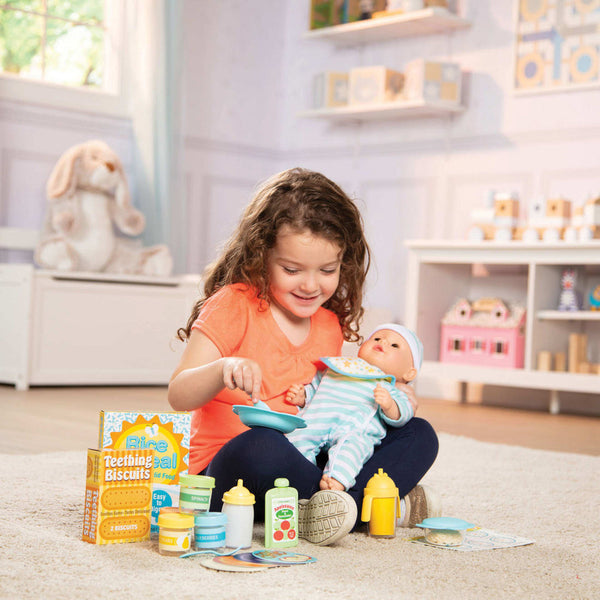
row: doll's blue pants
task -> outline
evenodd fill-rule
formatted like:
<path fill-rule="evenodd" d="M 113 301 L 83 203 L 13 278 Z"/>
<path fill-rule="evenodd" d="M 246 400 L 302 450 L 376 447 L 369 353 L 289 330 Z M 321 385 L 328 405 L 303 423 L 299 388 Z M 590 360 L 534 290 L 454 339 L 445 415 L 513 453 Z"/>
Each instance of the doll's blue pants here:
<path fill-rule="evenodd" d="M 222 447 L 202 474 L 216 478 L 211 500 L 211 511 L 221 511 L 223 494 L 236 484 L 238 479 L 243 479 L 243 485 L 256 496 L 255 519 L 259 521 L 264 519 L 264 496 L 269 489 L 273 488 L 275 479 L 279 477 L 286 477 L 292 486 L 298 490 L 299 498 L 310 498 L 318 489 L 327 458 L 326 454 L 320 455 L 316 466 L 303 456 L 282 433 L 269 428 L 255 427 L 235 437 Z M 380 468 L 392 478 L 398 488 L 401 498 L 416 486 L 434 462 L 438 451 L 438 437 L 428 421 L 416 417 L 400 428 L 389 427 L 380 445 L 376 446 L 373 456 L 367 461 L 357 476 L 355 485 L 347 491 L 356 502 L 358 510 L 357 524 L 359 523 L 364 489 L 368 481 Z"/>

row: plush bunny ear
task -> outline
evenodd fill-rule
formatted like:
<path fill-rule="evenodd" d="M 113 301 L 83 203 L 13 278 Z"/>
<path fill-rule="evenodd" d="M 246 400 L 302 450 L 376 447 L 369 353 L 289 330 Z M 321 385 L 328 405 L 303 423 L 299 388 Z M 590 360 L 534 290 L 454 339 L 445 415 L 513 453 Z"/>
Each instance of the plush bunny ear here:
<path fill-rule="evenodd" d="M 83 149 L 82 145 L 77 145 L 69 149 L 60 157 L 53 170 L 47 182 L 47 198 L 52 199 L 57 198 L 65 195 L 69 196 L 73 194 L 77 183 L 75 176 L 75 168 L 76 162 L 81 155 Z"/>
<path fill-rule="evenodd" d="M 119 174 L 119 182 L 115 190 L 115 198 L 116 204 L 119 209 L 128 209 L 131 205 L 131 199 L 129 190 L 124 170 L 120 160 L 115 166 Z"/>

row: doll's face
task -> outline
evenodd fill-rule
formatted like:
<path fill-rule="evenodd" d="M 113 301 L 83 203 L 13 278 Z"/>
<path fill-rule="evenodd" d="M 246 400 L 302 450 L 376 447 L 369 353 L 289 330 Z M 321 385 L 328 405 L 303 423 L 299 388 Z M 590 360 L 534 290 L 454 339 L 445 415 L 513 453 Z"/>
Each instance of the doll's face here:
<path fill-rule="evenodd" d="M 416 369 L 414 368 L 412 354 L 409 346 L 404 337 L 392 330 L 386 329 L 382 329 L 377 331 L 362 344 L 358 352 L 358 357 L 379 368 L 386 373 L 395 376 L 397 380 L 407 382 L 412 380 L 416 375 Z"/>

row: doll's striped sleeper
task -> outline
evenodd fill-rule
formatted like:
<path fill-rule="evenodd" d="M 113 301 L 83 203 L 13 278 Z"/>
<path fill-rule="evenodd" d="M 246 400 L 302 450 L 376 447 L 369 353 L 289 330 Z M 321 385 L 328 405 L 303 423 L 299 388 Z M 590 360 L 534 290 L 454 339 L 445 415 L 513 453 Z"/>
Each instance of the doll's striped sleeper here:
<path fill-rule="evenodd" d="M 385 423 L 398 427 L 404 425 L 413 415 L 413 409 L 405 394 L 399 391 L 389 379 L 394 379 L 381 371 L 379 376 L 370 375 L 366 377 L 352 374 L 352 369 L 345 369 L 344 373 L 328 368 L 318 372 L 310 384 L 305 386 L 306 402 L 298 415 L 306 421 L 307 427 L 287 434 L 288 439 L 305 457 L 315 464 L 317 455 L 323 449 L 328 451 L 328 461 L 323 473 L 336 479 L 348 489 L 354 485 L 356 476 L 364 464 L 373 454 L 374 446 L 380 443 L 386 433 Z M 374 400 L 374 388 L 380 383 L 390 394 L 400 409 L 400 418 L 395 421 L 385 416 Z M 331 368 L 332 363 L 323 359 Z M 362 359 L 349 359 L 356 362 Z"/>

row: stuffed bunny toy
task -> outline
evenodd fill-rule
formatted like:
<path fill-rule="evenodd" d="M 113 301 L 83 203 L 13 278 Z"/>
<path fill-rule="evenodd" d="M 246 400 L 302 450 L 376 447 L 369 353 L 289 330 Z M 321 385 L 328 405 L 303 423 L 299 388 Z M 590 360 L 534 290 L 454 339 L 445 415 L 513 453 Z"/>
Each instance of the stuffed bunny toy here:
<path fill-rule="evenodd" d="M 142 213 L 132 206 L 124 170 L 120 160 L 106 143 L 94 140 L 70 148 L 61 157 L 53 169 L 47 184 L 48 208 L 45 221 L 34 257 L 35 262 L 42 267 L 57 270 L 103 272 L 168 276 L 172 270 L 172 258 L 169 250 L 164 244 L 144 248 L 138 240 L 129 240 L 118 233 L 128 236 L 138 236 L 145 229 L 145 219 Z"/>

